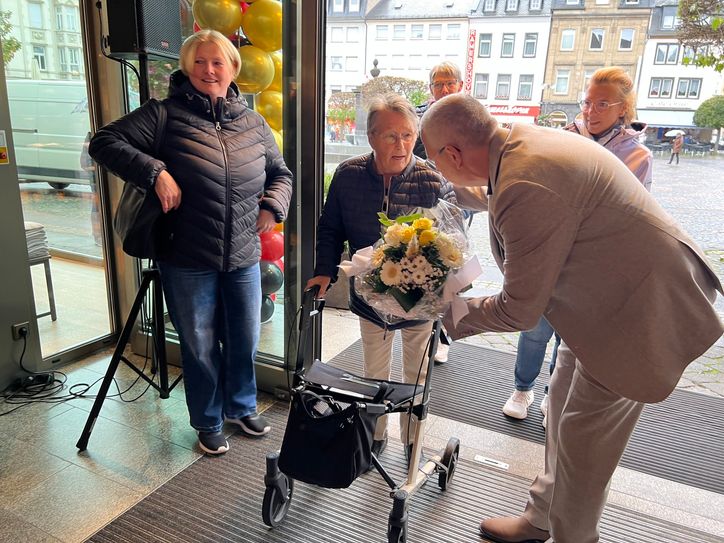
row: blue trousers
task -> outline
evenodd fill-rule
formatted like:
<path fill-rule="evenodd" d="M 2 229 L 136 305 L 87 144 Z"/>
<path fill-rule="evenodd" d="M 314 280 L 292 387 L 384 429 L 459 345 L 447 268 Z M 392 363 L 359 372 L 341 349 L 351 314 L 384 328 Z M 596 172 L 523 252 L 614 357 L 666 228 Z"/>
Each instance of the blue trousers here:
<path fill-rule="evenodd" d="M 527 391 L 532 389 L 539 374 L 544 361 L 547 345 L 551 337 L 555 334 L 555 343 L 549 368 L 552 376 L 555 367 L 558 349 L 561 339 L 546 319 L 542 316 L 536 327 L 530 330 L 521 332 L 519 338 L 515 368 L 515 384 L 516 390 Z"/>
<path fill-rule="evenodd" d="M 256 412 L 256 386 L 254 365 L 260 334 L 261 290 L 259 264 L 226 272 L 219 272 L 211 270 L 182 268 L 160 263 L 162 283 L 169 314 L 179 336 L 186 398 L 191 426 L 199 431 L 214 432 L 221 430 L 224 418 L 239 418 Z"/>

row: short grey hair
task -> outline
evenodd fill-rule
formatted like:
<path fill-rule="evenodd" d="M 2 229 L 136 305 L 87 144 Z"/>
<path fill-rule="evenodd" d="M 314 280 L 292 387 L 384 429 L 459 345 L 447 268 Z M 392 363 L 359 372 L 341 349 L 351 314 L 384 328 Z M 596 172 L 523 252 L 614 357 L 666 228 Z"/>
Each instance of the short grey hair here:
<path fill-rule="evenodd" d="M 421 128 L 423 132 L 429 127 L 434 126 L 437 132 L 445 132 L 448 139 L 447 144 L 454 145 L 460 148 L 466 147 L 469 142 L 477 145 L 488 143 L 496 131 L 498 124 L 496 120 L 479 101 L 470 95 L 455 93 L 447 96 L 433 103 L 422 117 Z"/>
<path fill-rule="evenodd" d="M 232 67 L 232 72 L 234 79 L 238 76 L 241 68 L 241 58 L 237 49 L 229 39 L 218 31 L 209 29 L 205 29 L 190 35 L 182 44 L 179 55 L 179 65 L 182 72 L 188 76 L 193 70 L 196 52 L 200 44 L 205 43 L 212 43 L 217 45 L 226 59 Z"/>
<path fill-rule="evenodd" d="M 394 93 L 387 94 L 373 97 L 370 101 L 368 106 L 367 125 L 367 134 L 369 135 L 374 133 L 376 117 L 379 112 L 384 111 L 389 111 L 403 115 L 412 125 L 416 134 L 419 132 L 419 122 L 418 117 L 414 108 L 408 100 L 402 96 Z"/>
<path fill-rule="evenodd" d="M 432 85 L 436 76 L 447 76 L 453 78 L 457 81 L 462 81 L 461 75 L 461 71 L 456 64 L 449 61 L 445 61 L 436 65 L 430 70 L 429 77 L 429 83 Z"/>

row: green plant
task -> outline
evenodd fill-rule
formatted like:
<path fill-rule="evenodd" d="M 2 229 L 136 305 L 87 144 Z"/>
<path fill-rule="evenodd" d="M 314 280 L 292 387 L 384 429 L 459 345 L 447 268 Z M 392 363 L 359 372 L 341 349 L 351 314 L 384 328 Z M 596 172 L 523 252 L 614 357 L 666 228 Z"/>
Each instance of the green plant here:
<path fill-rule="evenodd" d="M 724 96 L 715 96 L 706 100 L 702 103 L 694 114 L 693 120 L 697 126 L 713 128 L 717 130 L 717 143 L 715 146 L 715 151 L 718 150 L 718 146 L 721 140 L 722 132 L 722 127 L 724 127 Z"/>
<path fill-rule="evenodd" d="M 724 69 L 724 2 L 720 0 L 679 0 L 679 17 L 681 22 L 678 33 L 680 42 L 684 45 L 692 48 L 696 53 L 693 58 L 684 57 L 683 64 L 693 64 L 697 66 L 711 67 L 716 71 L 721 73 Z"/>
<path fill-rule="evenodd" d="M 13 27 L 9 20 L 12 13 L 11 11 L 0 11 L 0 42 L 2 42 L 3 61 L 6 66 L 13 58 L 16 52 L 20 50 L 22 46 L 18 39 L 17 39 L 11 35 L 12 29 Z"/>

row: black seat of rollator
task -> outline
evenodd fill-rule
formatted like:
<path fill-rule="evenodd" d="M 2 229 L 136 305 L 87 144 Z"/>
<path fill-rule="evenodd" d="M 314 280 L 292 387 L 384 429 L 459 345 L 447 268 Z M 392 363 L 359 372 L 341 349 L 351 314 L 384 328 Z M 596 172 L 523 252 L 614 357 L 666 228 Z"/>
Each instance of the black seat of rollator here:
<path fill-rule="evenodd" d="M 415 395 L 422 393 L 422 387 L 418 385 L 398 382 L 370 379 L 355 375 L 347 371 L 324 363 L 316 359 L 309 369 L 303 374 L 302 378 L 305 382 L 327 390 L 337 396 L 341 394 L 346 395 L 352 400 L 361 400 L 380 402 L 385 401 L 397 405 L 403 404 L 412 401 Z M 382 396 L 378 395 L 382 390 Z"/>

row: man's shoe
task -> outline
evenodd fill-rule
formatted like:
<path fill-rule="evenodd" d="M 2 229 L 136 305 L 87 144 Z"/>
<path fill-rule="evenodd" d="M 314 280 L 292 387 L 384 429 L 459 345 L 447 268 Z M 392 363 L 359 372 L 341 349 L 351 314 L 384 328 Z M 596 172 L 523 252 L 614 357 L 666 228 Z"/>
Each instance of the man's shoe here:
<path fill-rule="evenodd" d="M 549 404 L 549 398 L 548 394 L 545 394 L 543 399 L 540 405 L 540 409 L 543 415 L 542 425 L 544 429 L 547 428 L 547 419 Z"/>
<path fill-rule="evenodd" d="M 222 432 L 199 432 L 198 439 L 199 437 L 199 447 L 205 452 L 211 455 L 218 455 L 223 454 L 229 450 L 229 446 L 227 441 Z"/>
<path fill-rule="evenodd" d="M 448 361 L 449 344 L 448 346 L 440 341 L 437 346 L 437 350 L 434 356 L 434 362 L 438 364 L 445 363 Z"/>
<path fill-rule="evenodd" d="M 538 528 L 532 525 L 523 517 L 501 517 L 483 520 L 480 525 L 480 532 L 481 536 L 498 543 L 543 543 L 550 538 L 549 532 Z"/>
<path fill-rule="evenodd" d="M 528 414 L 528 409 L 534 400 L 534 393 L 532 390 L 528 391 L 521 391 L 515 390 L 506 402 L 502 409 L 503 413 L 508 416 L 517 419 L 525 419 Z"/>
<path fill-rule="evenodd" d="M 374 440 L 372 446 L 371 451 L 375 456 L 379 458 L 379 457 L 386 448 L 388 442 L 388 438 L 386 434 L 383 439 L 379 440 Z"/>
<path fill-rule="evenodd" d="M 255 413 L 241 418 L 227 418 L 225 421 L 240 426 L 243 432 L 252 436 L 262 436 L 268 433 L 272 429 L 264 417 Z"/>

